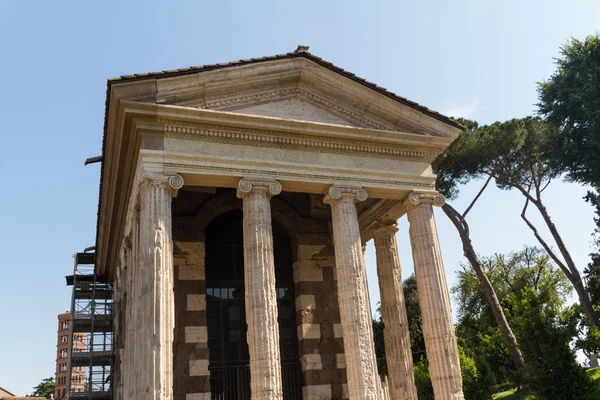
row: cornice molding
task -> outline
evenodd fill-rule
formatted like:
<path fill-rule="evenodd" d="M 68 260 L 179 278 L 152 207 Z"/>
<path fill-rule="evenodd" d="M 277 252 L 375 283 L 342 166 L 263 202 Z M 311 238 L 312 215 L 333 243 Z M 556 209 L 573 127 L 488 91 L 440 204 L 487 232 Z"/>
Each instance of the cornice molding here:
<path fill-rule="evenodd" d="M 380 144 L 363 140 L 319 137 L 312 135 L 284 132 L 277 132 L 248 128 L 236 127 L 176 120 L 164 118 L 158 118 L 158 123 L 163 124 L 165 137 L 179 139 L 196 140 L 262 147 L 279 148 L 338 154 L 359 155 L 374 158 L 384 158 L 417 161 L 429 163 L 437 157 L 437 153 L 430 148 L 408 146 L 388 143 Z"/>

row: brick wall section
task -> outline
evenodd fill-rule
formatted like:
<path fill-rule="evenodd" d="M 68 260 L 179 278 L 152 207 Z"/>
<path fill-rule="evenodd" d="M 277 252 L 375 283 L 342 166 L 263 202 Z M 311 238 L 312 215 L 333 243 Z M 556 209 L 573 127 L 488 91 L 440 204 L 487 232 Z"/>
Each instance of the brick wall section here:
<path fill-rule="evenodd" d="M 337 297 L 337 288 L 335 278 L 335 262 L 331 233 L 312 233 L 297 235 L 297 260 L 294 264 L 294 275 L 299 346 L 299 352 L 303 374 L 303 399 L 328 399 L 337 400 L 348 399 L 346 374 L 340 316 Z"/>
<path fill-rule="evenodd" d="M 174 366 L 174 400 L 210 400 L 210 389 L 208 365 L 209 356 L 207 342 L 206 305 L 205 258 L 204 242 L 189 242 L 175 241 L 174 252 L 175 284 L 174 290 L 175 298 Z"/>

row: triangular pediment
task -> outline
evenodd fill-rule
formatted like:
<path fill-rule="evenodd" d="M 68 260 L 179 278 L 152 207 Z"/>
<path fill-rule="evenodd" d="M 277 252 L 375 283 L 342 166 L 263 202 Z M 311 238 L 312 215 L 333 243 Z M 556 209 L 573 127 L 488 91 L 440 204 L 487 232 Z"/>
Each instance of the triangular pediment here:
<path fill-rule="evenodd" d="M 252 105 L 233 110 L 232 111 L 237 113 L 253 115 L 273 117 L 294 120 L 300 120 L 340 125 L 357 126 L 357 124 L 342 118 L 334 113 L 330 110 L 310 104 L 297 98 L 291 98 L 278 101 Z"/>
<path fill-rule="evenodd" d="M 169 72 L 154 78 L 154 85 L 147 84 L 146 89 L 155 91 L 152 96 L 138 97 L 138 101 L 152 102 L 178 106 L 253 115 L 340 125 L 388 131 L 393 131 L 453 138 L 460 133 L 461 127 L 450 119 L 407 100 L 399 97 L 376 85 L 365 81 L 336 67 L 332 67 L 311 55 L 292 53 L 287 56 L 279 58 L 242 61 L 237 63 L 198 68 L 197 73 L 193 70 Z"/>

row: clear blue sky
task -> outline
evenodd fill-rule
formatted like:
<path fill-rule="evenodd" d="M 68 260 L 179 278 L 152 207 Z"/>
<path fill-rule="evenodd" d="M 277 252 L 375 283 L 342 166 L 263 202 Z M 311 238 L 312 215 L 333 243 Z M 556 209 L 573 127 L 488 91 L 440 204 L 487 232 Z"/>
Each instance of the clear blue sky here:
<path fill-rule="evenodd" d="M 557 56 L 559 45 L 572 36 L 581 38 L 599 29 L 600 1 L 452 1 L 327 1 L 100 1 L 51 1 L 0 0 L 0 137 L 0 177 L 3 181 L 0 199 L 0 386 L 22 396 L 43 378 L 55 375 L 56 315 L 69 308 L 70 294 L 63 277 L 72 271 L 72 254 L 94 244 L 98 189 L 99 165 L 83 166 L 84 159 L 100 154 L 107 77 L 242 59 L 293 51 L 298 44 L 311 45 L 311 52 L 403 96 L 449 115 L 470 117 L 484 123 L 532 114 L 536 100 L 535 82 L 547 78 L 554 69 L 552 58 Z M 469 217 L 475 248 L 482 254 L 511 251 L 536 242 L 518 217 L 523 200 L 516 194 L 493 189 L 488 191 Z M 591 209 L 581 198 L 586 191 L 581 187 L 557 182 L 547 190 L 547 205 L 581 269 L 587 263 L 593 226 Z M 437 213 L 438 225 L 450 285 L 463 258 L 458 236 L 442 214 Z M 413 271 L 406 221 L 402 220 L 399 238 L 405 277 Z M 369 246 L 367 258 L 373 304 L 378 301 L 374 268 L 373 246 Z M 469 184 L 456 206 L 462 209 L 477 188 Z"/>

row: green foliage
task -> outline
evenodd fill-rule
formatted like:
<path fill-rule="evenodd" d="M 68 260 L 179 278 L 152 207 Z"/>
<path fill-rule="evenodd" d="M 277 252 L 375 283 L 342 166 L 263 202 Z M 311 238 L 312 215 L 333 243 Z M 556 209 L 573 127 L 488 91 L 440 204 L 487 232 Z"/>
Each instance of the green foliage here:
<path fill-rule="evenodd" d="M 465 184 L 471 180 L 480 177 L 474 173 L 474 166 L 477 160 L 476 149 L 478 141 L 476 134 L 479 126 L 477 122 L 464 119 L 456 120 L 467 128 L 465 132 L 461 135 L 442 153 L 436 159 L 432 164 L 433 171 L 437 176 L 436 185 L 436 189 L 448 199 L 455 199 L 458 195 L 458 185 Z"/>
<path fill-rule="evenodd" d="M 434 394 L 432 384 L 429 373 L 429 365 L 426 357 L 422 357 L 419 362 L 415 364 L 413 369 L 414 373 L 415 385 L 417 389 L 418 399 L 421 400 L 434 400 Z"/>
<path fill-rule="evenodd" d="M 416 279 L 414 273 L 403 282 L 403 288 L 410 338 L 413 355 L 413 364 L 417 364 L 422 357 L 426 357 L 425 348 L 425 344 L 422 326 L 422 317 L 420 309 L 420 305 L 418 296 Z"/>
<path fill-rule="evenodd" d="M 572 39 L 560 48 L 561 57 L 556 60 L 557 70 L 549 80 L 538 84 L 539 102 L 539 112 L 550 122 L 562 128 L 549 136 L 549 145 L 546 149 L 547 157 L 558 170 L 566 172 L 571 180 L 587 183 L 597 188 L 600 184 L 600 112 L 600 42 L 600 35 L 589 36 L 583 41 Z"/>
<path fill-rule="evenodd" d="M 531 288 L 525 288 L 522 292 L 522 299 L 516 307 L 516 312 L 527 317 L 519 319 L 514 325 L 519 334 L 522 350 L 528 366 L 527 382 L 530 389 L 539 399 L 568 400 L 587 399 L 588 394 L 595 390 L 591 380 L 587 376 L 584 369 L 576 362 L 575 354 L 569 343 L 574 335 L 573 327 L 561 320 L 560 311 L 555 307 L 544 302 L 542 297 Z"/>
<path fill-rule="evenodd" d="M 43 397 L 48 399 L 54 392 L 55 386 L 54 379 L 55 378 L 52 377 L 43 379 L 41 383 L 34 387 L 34 392 L 28 397 Z"/>
<path fill-rule="evenodd" d="M 569 345 L 578 332 L 571 308 L 565 309 L 563 305 L 571 291 L 571 287 L 563 274 L 558 271 L 545 252 L 536 248 L 526 247 L 523 251 L 506 255 L 496 255 L 485 260 L 488 276 L 496 290 L 499 300 L 519 341 L 528 369 L 525 379 L 528 389 L 540 399 L 587 399 L 588 393 L 593 393 L 595 389 L 582 368 L 577 364 L 574 351 Z M 465 267 L 460 273 L 457 285 L 452 289 L 459 308 L 458 340 L 473 359 L 487 362 L 497 384 L 508 380 L 518 387 L 522 383 L 518 377 L 511 376 L 508 369 L 506 350 L 499 339 L 499 333 L 491 318 L 489 309 L 481 291 L 475 283 L 474 271 Z M 484 369 L 479 367 L 480 376 Z"/>
<path fill-rule="evenodd" d="M 387 365 L 385 357 L 384 327 L 384 323 L 383 322 L 380 313 L 378 319 L 373 318 L 373 328 L 375 351 L 377 360 L 377 364 L 378 372 L 380 376 L 385 376 L 388 374 Z"/>

